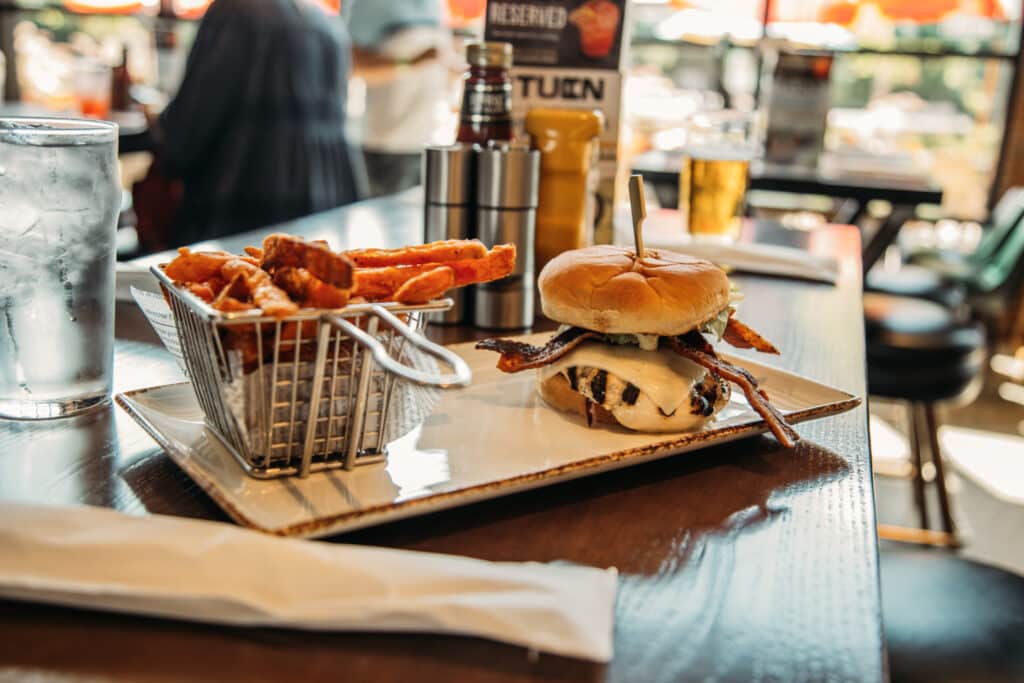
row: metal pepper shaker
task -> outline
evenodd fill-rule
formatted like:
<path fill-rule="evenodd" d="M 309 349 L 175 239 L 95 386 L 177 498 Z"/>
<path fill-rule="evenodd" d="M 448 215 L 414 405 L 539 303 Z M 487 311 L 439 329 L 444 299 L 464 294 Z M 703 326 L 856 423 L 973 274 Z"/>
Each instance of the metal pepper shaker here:
<path fill-rule="evenodd" d="M 423 155 L 423 177 L 425 197 L 424 232 L 425 243 L 440 240 L 471 238 L 475 236 L 476 150 L 472 145 L 457 144 L 448 146 L 427 146 Z M 464 288 L 452 291 L 448 295 L 455 301 L 453 308 L 442 313 L 433 314 L 432 322 L 443 324 L 460 324 L 467 321 L 471 294 Z"/>
<path fill-rule="evenodd" d="M 520 329 L 532 326 L 534 319 L 535 276 L 534 259 L 536 220 L 540 171 L 540 153 L 525 146 L 492 143 L 491 147 L 478 151 L 476 194 L 476 221 L 477 237 L 488 247 L 511 242 L 517 249 L 516 268 L 509 277 L 499 281 L 477 285 L 473 289 L 473 321 L 476 326 L 488 329 Z"/>

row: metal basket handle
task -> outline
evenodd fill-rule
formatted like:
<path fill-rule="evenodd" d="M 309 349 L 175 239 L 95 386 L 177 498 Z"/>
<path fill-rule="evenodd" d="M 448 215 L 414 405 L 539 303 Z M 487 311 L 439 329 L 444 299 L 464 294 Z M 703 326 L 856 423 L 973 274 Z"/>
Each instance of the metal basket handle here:
<path fill-rule="evenodd" d="M 405 380 L 419 385 L 443 388 L 470 385 L 472 373 L 469 367 L 461 357 L 412 330 L 393 314 L 381 306 L 373 306 L 367 314 L 375 316 L 395 330 L 417 348 L 436 358 L 450 366 L 454 372 L 445 375 L 428 373 L 408 366 L 394 359 L 376 338 L 339 316 L 325 316 L 326 322 L 348 335 L 370 351 L 376 363 L 389 372 Z"/>

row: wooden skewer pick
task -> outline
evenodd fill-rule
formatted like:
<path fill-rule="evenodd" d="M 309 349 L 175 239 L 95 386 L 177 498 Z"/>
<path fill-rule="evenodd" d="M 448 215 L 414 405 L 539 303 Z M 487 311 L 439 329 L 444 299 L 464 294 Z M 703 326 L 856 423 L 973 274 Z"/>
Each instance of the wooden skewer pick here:
<path fill-rule="evenodd" d="M 647 215 L 642 176 L 638 175 L 631 175 L 629 182 L 629 190 L 636 255 L 638 259 L 644 258 L 645 254 L 642 232 L 642 224 Z"/>

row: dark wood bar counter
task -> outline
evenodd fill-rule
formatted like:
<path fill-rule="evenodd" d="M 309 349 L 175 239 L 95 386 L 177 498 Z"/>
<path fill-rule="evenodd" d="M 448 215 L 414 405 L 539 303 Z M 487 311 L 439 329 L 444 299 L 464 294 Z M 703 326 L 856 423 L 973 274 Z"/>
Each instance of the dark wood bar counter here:
<path fill-rule="evenodd" d="M 303 632 L 219 627 L 0 601 L 0 680 L 71 681 L 312 681 L 317 680 L 452 681 L 881 681 L 887 678 L 881 622 L 877 547 L 866 412 L 864 407 L 796 427 L 804 439 L 790 452 L 768 437 L 757 437 L 533 491 L 347 534 L 333 540 L 513 561 L 566 561 L 619 569 L 621 581 L 617 600 L 614 661 L 605 666 L 557 657 L 472 638 Z M 157 513 L 228 521 L 215 503 L 185 475 L 121 409 L 112 407 L 61 422 L 0 422 L 0 497 L 57 504 L 86 503 L 142 515 Z M 841 273 L 837 286 L 771 277 L 733 276 L 747 298 L 741 304 L 743 319 L 777 344 L 783 355 L 760 360 L 864 398 L 865 384 L 860 239 L 855 227 L 833 226 L 811 233 L 780 233 L 781 228 L 750 224 L 743 239 L 793 244 L 839 259 Z M 421 195 L 411 192 L 308 217 L 276 229 L 330 242 L 334 248 L 393 246 L 422 241 Z M 182 380 L 176 365 L 132 303 L 118 304 L 115 392 Z M 460 327 L 431 332 L 445 342 L 484 336 L 482 332 Z M 261 240 L 263 233 L 222 240 L 218 246 L 234 251 Z"/>

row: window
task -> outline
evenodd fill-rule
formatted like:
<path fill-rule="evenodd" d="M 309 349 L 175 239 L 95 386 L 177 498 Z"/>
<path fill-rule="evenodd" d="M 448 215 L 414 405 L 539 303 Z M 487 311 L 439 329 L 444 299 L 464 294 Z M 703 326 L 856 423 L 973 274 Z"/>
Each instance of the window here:
<path fill-rule="evenodd" d="M 681 144 L 681 123 L 696 108 L 726 105 L 747 110 L 758 107 L 762 74 L 760 54 L 781 39 L 794 48 L 822 49 L 835 52 L 830 78 L 831 107 L 826 130 L 823 161 L 837 171 L 917 175 L 944 187 L 944 210 L 960 218 L 983 218 L 997 164 L 1021 31 L 1021 0 L 689 0 L 685 2 L 641 2 L 634 6 L 633 47 L 626 115 L 635 151 Z M 673 98 L 673 106 L 666 106 L 664 98 Z"/>

